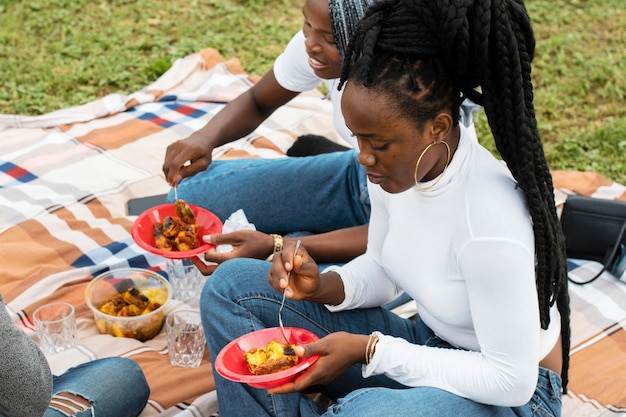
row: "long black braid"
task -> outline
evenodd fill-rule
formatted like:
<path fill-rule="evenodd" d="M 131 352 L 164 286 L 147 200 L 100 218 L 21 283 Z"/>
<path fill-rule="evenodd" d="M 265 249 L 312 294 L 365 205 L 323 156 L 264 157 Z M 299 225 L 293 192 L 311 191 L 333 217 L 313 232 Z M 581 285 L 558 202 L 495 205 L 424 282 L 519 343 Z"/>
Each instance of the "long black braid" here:
<path fill-rule="evenodd" d="M 375 0 L 329 0 L 329 10 L 333 33 L 337 48 L 342 58 L 345 56 L 345 52 L 351 36 L 360 20 L 364 15 L 368 7 Z"/>
<path fill-rule="evenodd" d="M 394 99 L 404 96 L 405 103 L 397 102 L 405 111 L 416 112 L 416 103 L 432 111 L 442 108 L 454 110 L 444 98 L 450 95 L 450 88 L 457 97 L 466 97 L 483 106 L 498 150 L 526 197 L 527 205 L 532 218 L 536 253 L 536 282 L 542 328 L 546 329 L 550 322 L 549 308 L 556 303 L 561 316 L 563 359 L 562 380 L 565 393 L 568 380 L 570 337 L 570 318 L 566 258 L 564 240 L 555 205 L 553 183 L 537 128 L 533 99 L 531 71 L 535 42 L 530 20 L 522 0 L 379 0 L 372 5 L 359 25 L 346 51 L 340 87 L 349 79 L 393 95 Z M 439 78 L 432 75 L 433 70 L 441 72 Z M 437 93 L 434 86 L 445 86 Z M 423 90 L 433 90 L 429 97 Z M 429 115 L 416 116 L 418 121 Z"/>

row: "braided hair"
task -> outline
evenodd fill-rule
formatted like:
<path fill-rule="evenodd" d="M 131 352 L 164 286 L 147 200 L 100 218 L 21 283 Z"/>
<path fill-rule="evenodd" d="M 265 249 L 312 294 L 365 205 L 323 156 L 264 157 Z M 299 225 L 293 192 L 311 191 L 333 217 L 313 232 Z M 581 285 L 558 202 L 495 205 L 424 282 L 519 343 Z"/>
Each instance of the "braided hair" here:
<path fill-rule="evenodd" d="M 531 68 L 535 44 L 529 17 L 522 0 L 379 0 L 371 6 L 360 23 L 346 51 L 339 88 L 349 79 L 393 97 L 399 104 L 396 110 L 413 113 L 417 122 L 427 120 L 430 113 L 439 109 L 458 110 L 458 103 L 449 108 L 454 98 L 466 97 L 483 106 L 498 151 L 525 195 L 533 226 L 536 252 L 536 283 L 542 328 L 546 329 L 550 322 L 549 309 L 556 303 L 561 316 L 563 359 L 562 380 L 565 393 L 568 379 L 570 336 L 570 319 L 566 256 L 563 235 L 555 207 L 553 183 L 537 128 L 533 99 Z"/>
<path fill-rule="evenodd" d="M 342 59 L 343 59 L 350 39 L 355 30 L 360 19 L 364 16 L 367 9 L 375 0 L 329 0 L 329 5 L 330 17 L 332 25 L 333 35 L 339 52 Z"/>

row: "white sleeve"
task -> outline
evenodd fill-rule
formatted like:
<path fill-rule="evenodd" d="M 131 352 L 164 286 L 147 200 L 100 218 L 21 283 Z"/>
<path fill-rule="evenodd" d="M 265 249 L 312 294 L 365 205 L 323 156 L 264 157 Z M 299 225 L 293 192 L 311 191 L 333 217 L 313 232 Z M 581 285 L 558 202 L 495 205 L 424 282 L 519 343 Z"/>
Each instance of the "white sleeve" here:
<path fill-rule="evenodd" d="M 478 402 L 504 406 L 517 406 L 527 403 L 533 394 L 537 382 L 541 331 L 534 270 L 534 254 L 532 250 L 518 242 L 504 239 L 479 239 L 467 244 L 460 253 L 459 265 L 466 280 L 473 322 L 481 351 L 472 351 L 429 347 L 412 344 L 403 339 L 381 335 L 372 363 L 362 368 L 364 376 L 384 374 L 395 380 L 408 386 L 428 386 L 437 387 Z"/>
<path fill-rule="evenodd" d="M 331 267 L 326 269 L 327 272 L 333 270 L 339 274 L 343 282 L 345 295 L 344 301 L 338 305 L 325 305 L 331 311 L 338 311 L 359 308 L 363 308 L 378 307 L 392 300 L 402 292 L 389 280 L 385 272 L 375 260 L 366 253 L 358 257 L 341 267 Z"/>
<path fill-rule="evenodd" d="M 381 265 L 381 252 L 388 228 L 388 210 L 385 203 L 385 197 L 380 187 L 368 182 L 368 188 L 372 210 L 368 230 L 368 240 L 366 253 L 339 267 L 328 268 L 336 271 L 341 276 L 344 286 L 345 298 L 341 304 L 334 306 L 326 306 L 332 311 L 338 311 L 347 309 L 377 307 L 382 305 L 392 300 L 402 292 L 389 277 L 386 271 Z"/>
<path fill-rule="evenodd" d="M 323 80 L 316 75 L 308 63 L 308 56 L 304 44 L 305 39 L 302 31 L 298 31 L 290 41 L 281 55 L 275 60 L 273 68 L 275 78 L 282 87 L 290 91 L 299 92 L 309 91 L 317 87 Z"/>

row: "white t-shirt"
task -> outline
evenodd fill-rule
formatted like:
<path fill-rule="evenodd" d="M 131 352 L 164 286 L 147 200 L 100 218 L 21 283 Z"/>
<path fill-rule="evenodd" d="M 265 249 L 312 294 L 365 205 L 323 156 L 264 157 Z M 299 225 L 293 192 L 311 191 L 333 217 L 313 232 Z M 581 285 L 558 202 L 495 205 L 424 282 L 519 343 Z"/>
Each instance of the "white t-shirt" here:
<path fill-rule="evenodd" d="M 437 387 L 478 402 L 508 406 L 526 404 L 536 387 L 539 361 L 556 345 L 560 331 L 560 318 L 555 305 L 551 311 L 551 322 L 547 331 L 541 330 L 535 278 L 535 252 L 532 225 L 524 197 L 505 165 L 472 139 L 462 125 L 459 146 L 439 183 L 429 191 L 420 191 L 415 187 L 398 194 L 387 193 L 379 186 L 368 183 L 372 209 L 366 254 L 335 270 L 342 276 L 346 297 L 341 305 L 328 307 L 331 311 L 383 305 L 404 290 L 415 299 L 420 317 L 438 336 L 463 350 L 433 348 L 412 344 L 403 339 L 381 334 L 372 362 L 363 368 L 365 376 L 384 374 L 408 386 L 428 386 Z"/>
<path fill-rule="evenodd" d="M 354 148 L 358 149 L 357 143 L 355 138 L 346 126 L 344 118 L 341 111 L 341 97 L 343 89 L 340 91 L 336 90 L 340 79 L 325 79 L 318 77 L 308 63 L 308 57 L 305 47 L 305 36 L 300 30 L 291 40 L 283 52 L 276 60 L 273 68 L 275 77 L 278 83 L 285 89 L 296 92 L 302 92 L 314 89 L 323 83 L 329 91 L 330 99 L 333 104 L 333 121 L 335 128 L 340 136 L 344 140 Z"/>

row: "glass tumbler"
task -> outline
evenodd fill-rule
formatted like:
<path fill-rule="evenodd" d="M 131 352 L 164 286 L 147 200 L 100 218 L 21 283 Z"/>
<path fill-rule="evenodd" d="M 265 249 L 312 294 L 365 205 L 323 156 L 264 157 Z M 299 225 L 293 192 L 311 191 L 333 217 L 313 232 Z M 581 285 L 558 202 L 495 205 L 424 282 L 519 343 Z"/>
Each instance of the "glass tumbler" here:
<path fill-rule="evenodd" d="M 166 264 L 168 279 L 172 288 L 172 295 L 174 299 L 185 301 L 191 299 L 198 298 L 207 277 L 203 275 L 189 259 L 167 259 Z"/>
<path fill-rule="evenodd" d="M 194 310 L 181 310 L 169 314 L 166 319 L 167 346 L 171 364 L 175 366 L 190 368 L 195 368 L 200 365 L 205 349 L 205 340 L 200 313 Z"/>
<path fill-rule="evenodd" d="M 70 304 L 63 302 L 54 302 L 40 307 L 34 312 L 33 317 L 35 324 L 36 333 L 39 339 L 39 343 L 40 347 L 45 354 L 52 355 L 76 347 L 77 332 L 74 307 Z"/>

